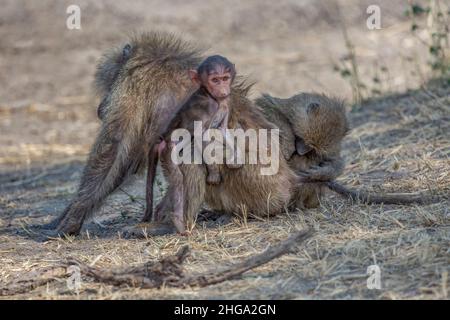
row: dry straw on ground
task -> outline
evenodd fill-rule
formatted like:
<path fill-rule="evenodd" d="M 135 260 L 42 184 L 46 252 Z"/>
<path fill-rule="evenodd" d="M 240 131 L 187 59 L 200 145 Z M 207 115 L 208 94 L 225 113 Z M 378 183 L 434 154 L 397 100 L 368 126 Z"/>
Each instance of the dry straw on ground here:
<path fill-rule="evenodd" d="M 65 281 L 57 281 L 28 292 L 7 297 L 14 298 L 65 299 L 70 298 L 105 299 L 132 298 L 254 298 L 303 299 L 307 298 L 354 299 L 367 298 L 390 299 L 447 299 L 449 294 L 450 230 L 449 196 L 450 184 L 450 127 L 450 87 L 433 87 L 364 103 L 361 109 L 350 114 L 353 129 L 344 144 L 347 166 L 341 181 L 350 187 L 395 192 L 426 192 L 439 197 L 440 202 L 423 205 L 367 205 L 351 202 L 331 193 L 326 196 L 320 208 L 312 210 L 288 212 L 275 218 L 259 220 L 249 218 L 245 221 L 235 218 L 231 224 L 211 227 L 204 223 L 197 226 L 190 238 L 175 236 L 152 237 L 145 240 L 122 239 L 119 231 L 137 222 L 142 212 L 140 201 L 142 185 L 133 180 L 124 189 L 128 194 L 119 191 L 107 203 L 96 220 L 90 224 L 81 237 L 41 243 L 34 241 L 32 224 L 44 222 L 62 210 L 75 186 L 81 170 L 81 162 L 49 166 L 46 170 L 30 169 L 31 175 L 21 184 L 23 172 L 10 173 L 0 176 L 2 184 L 0 196 L 1 215 L 0 256 L 0 277 L 2 285 L 11 283 L 15 277 L 52 266 L 71 257 L 85 264 L 105 270 L 135 266 L 173 254 L 187 244 L 193 250 L 185 265 L 186 273 L 203 273 L 220 265 L 226 267 L 262 251 L 268 246 L 284 239 L 293 230 L 311 226 L 316 232 L 298 252 L 286 255 L 245 273 L 242 277 L 206 287 L 145 289 L 132 287 L 118 287 L 84 278 L 78 294 L 67 289 Z M 368 290 L 367 285 L 367 267 L 376 263 L 381 269 L 381 290 Z"/>

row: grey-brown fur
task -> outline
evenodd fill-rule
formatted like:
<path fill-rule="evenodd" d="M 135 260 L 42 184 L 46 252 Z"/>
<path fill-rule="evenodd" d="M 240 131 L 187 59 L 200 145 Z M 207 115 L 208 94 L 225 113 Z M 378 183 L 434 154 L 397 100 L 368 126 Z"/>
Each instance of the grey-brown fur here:
<path fill-rule="evenodd" d="M 121 184 L 128 175 L 152 160 L 148 156 L 182 104 L 180 103 L 192 90 L 187 70 L 197 67 L 201 59 L 199 50 L 171 35 L 158 33 L 148 33 L 133 39 L 130 43 L 133 52 L 128 59 L 114 66 L 117 56 L 113 55 L 103 61 L 103 66 L 107 66 L 110 60 L 114 72 L 97 72 L 97 86 L 103 96 L 108 96 L 101 128 L 91 151 L 76 195 L 64 212 L 51 226 L 55 226 L 57 234 L 78 234 L 85 219 L 99 207 L 105 198 Z M 205 165 L 181 165 L 180 169 L 183 174 L 183 185 L 188 192 L 185 196 L 184 211 L 189 220 L 194 220 L 201 206 L 206 203 L 210 208 L 221 212 L 246 213 L 262 216 L 278 214 L 294 202 L 296 206 L 314 206 L 318 203 L 306 204 L 303 195 L 310 192 L 311 188 L 300 185 L 295 162 L 299 159 L 285 158 L 286 149 L 293 148 L 282 141 L 279 172 L 272 176 L 261 176 L 258 165 L 245 165 L 239 170 L 232 170 L 221 164 L 220 168 L 223 181 L 219 186 L 206 185 Z M 299 158 L 307 175 L 302 179 L 319 182 L 333 180 L 343 169 L 336 146 L 341 142 L 335 139 L 334 131 L 322 130 L 324 126 L 318 126 L 320 138 L 303 131 L 304 125 L 314 125 L 308 117 L 309 121 L 298 127 L 291 122 L 293 134 L 297 133 L 316 147 L 317 157 L 307 161 L 304 155 Z M 247 97 L 249 86 L 236 84 L 231 97 L 230 129 L 240 126 L 244 129 L 275 128 L 277 121 L 264 114 Z M 320 193 L 313 187 L 312 195 L 320 198 Z M 168 202 L 166 197 L 159 207 L 163 209 Z M 296 116 L 302 119 L 303 111 Z M 310 169 L 309 164 L 319 165 Z M 293 98 L 290 102 L 295 102 L 299 98 Z M 151 190 L 146 195 L 152 197 Z M 294 114 L 287 114 L 290 119 Z M 285 103 L 279 98 L 280 104 Z"/>
<path fill-rule="evenodd" d="M 293 199 L 294 206 L 300 208 L 304 207 L 308 208 L 317 207 L 324 190 L 328 188 L 350 199 L 370 204 L 406 204 L 430 202 L 433 198 L 422 195 L 394 193 L 388 194 L 369 194 L 368 192 L 352 190 L 334 181 L 342 172 L 344 168 L 344 162 L 340 155 L 342 139 L 349 130 L 343 102 L 323 95 L 311 93 L 302 93 L 287 99 L 275 98 L 265 94 L 255 102 L 262 108 L 267 118 L 274 122 L 281 131 L 281 140 L 283 153 L 292 169 L 298 174 L 302 176 L 304 182 L 298 185 L 294 192 Z M 306 145 L 312 146 L 312 151 L 300 156 L 296 149 L 296 141 L 300 137 Z"/>
<path fill-rule="evenodd" d="M 291 208 L 312 208 L 317 207 L 326 187 L 319 181 L 327 181 L 334 180 L 343 172 L 344 162 L 340 155 L 341 149 L 341 141 L 349 130 L 344 105 L 340 100 L 313 93 L 302 93 L 287 99 L 274 98 L 266 94 L 256 100 L 256 104 L 260 106 L 267 118 L 271 121 L 280 129 L 281 143 L 284 157 L 296 174 L 307 174 L 306 178 L 320 182 L 300 182 L 293 191 Z M 299 154 L 296 142 L 300 139 L 305 145 L 313 147 L 304 154 Z"/>
<path fill-rule="evenodd" d="M 85 219 L 98 208 L 106 197 L 120 185 L 129 174 L 146 164 L 149 151 L 155 144 L 171 119 L 176 113 L 181 101 L 191 89 L 191 84 L 186 71 L 196 67 L 201 60 L 199 50 L 172 35 L 163 33 L 146 33 L 129 41 L 134 53 L 122 64 L 115 65 L 117 53 L 107 56 L 100 65 L 96 80 L 98 89 L 105 95 L 111 95 L 107 102 L 106 113 L 96 140 L 91 150 L 75 197 L 60 217 L 49 226 L 56 226 L 56 233 L 78 234 Z M 112 62 L 111 73 L 104 70 Z"/>
<path fill-rule="evenodd" d="M 102 57 L 101 61 L 98 64 L 94 79 L 94 85 L 97 95 L 102 98 L 97 110 L 97 114 L 100 119 L 104 119 L 110 106 L 110 99 L 113 85 L 119 76 L 120 73 L 127 61 L 132 56 L 132 49 L 131 44 L 127 43 L 122 47 L 113 49 Z"/>

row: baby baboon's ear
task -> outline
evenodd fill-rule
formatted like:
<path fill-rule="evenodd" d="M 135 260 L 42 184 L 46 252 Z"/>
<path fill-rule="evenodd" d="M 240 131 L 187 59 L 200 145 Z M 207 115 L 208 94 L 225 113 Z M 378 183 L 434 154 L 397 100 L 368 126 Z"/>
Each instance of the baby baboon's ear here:
<path fill-rule="evenodd" d="M 314 102 L 310 103 L 307 107 L 307 113 L 311 115 L 313 114 L 317 114 L 318 110 L 319 112 L 320 105 L 318 103 Z"/>
<path fill-rule="evenodd" d="M 199 73 L 198 74 L 197 70 L 192 69 L 188 71 L 188 73 L 189 77 L 194 84 L 201 85 L 202 83 Z"/>

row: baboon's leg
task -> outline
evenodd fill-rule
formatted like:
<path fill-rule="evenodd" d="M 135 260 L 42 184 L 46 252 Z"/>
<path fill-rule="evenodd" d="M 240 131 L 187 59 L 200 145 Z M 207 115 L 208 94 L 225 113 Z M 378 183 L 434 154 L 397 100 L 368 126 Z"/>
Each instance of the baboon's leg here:
<path fill-rule="evenodd" d="M 162 153 L 161 156 L 161 164 L 166 178 L 168 183 L 167 196 L 171 203 L 170 207 L 171 209 L 171 217 L 174 224 L 178 232 L 182 234 L 186 232 L 185 226 L 184 211 L 183 204 L 184 206 L 184 194 L 183 175 L 180 169 L 179 165 L 177 165 L 172 161 L 171 156 L 172 151 L 175 146 L 175 143 L 170 142 Z M 161 214 L 159 211 L 158 215 L 158 219 L 161 219 Z M 167 205 L 165 209 L 168 209 Z"/>
<path fill-rule="evenodd" d="M 191 229 L 194 225 L 201 208 L 205 201 L 206 183 L 206 169 L 204 165 L 187 165 L 181 164 L 180 168 L 183 174 L 184 196 L 184 215 L 187 221 L 188 229 Z"/>
<path fill-rule="evenodd" d="M 233 151 L 232 160 L 230 163 L 226 162 L 226 166 L 229 168 L 234 169 L 242 168 L 244 164 L 243 163 L 245 159 L 245 155 L 242 153 L 246 150 L 241 150 L 240 151 L 239 146 L 235 141 L 234 136 L 229 134 L 225 129 L 223 132 L 225 143 L 226 156 L 229 152 Z M 242 129 L 242 127 L 238 122 L 233 129 Z"/>
<path fill-rule="evenodd" d="M 101 205 L 103 200 L 121 184 L 129 171 L 134 171 L 139 164 L 139 157 L 137 153 L 135 159 L 128 158 L 124 151 L 124 147 L 123 143 L 113 142 L 111 144 L 101 132 L 91 152 L 82 176 L 77 196 L 56 221 L 57 227 L 56 234 L 78 234 L 85 219 Z"/>
<path fill-rule="evenodd" d="M 293 193 L 292 198 L 292 203 L 290 207 L 291 210 L 295 210 L 296 208 L 300 209 L 317 208 L 320 204 L 320 200 L 322 195 L 321 188 L 319 184 L 310 183 L 306 183 L 298 186 Z"/>
<path fill-rule="evenodd" d="M 311 208 L 316 208 L 320 206 L 320 200 L 322 196 L 322 189 L 320 185 L 314 184 L 309 187 L 304 198 L 304 204 L 303 202 L 304 207 L 308 209 Z"/>
<path fill-rule="evenodd" d="M 207 169 L 207 180 L 206 178 L 207 183 L 212 185 L 216 185 L 220 184 L 221 180 L 220 170 L 219 169 L 218 165 L 214 164 L 209 164 L 211 165 L 206 165 Z"/>
<path fill-rule="evenodd" d="M 168 193 L 166 192 L 164 196 L 156 206 L 155 209 L 155 213 L 153 219 L 154 222 L 159 222 L 163 221 L 166 216 L 167 213 L 173 211 L 173 208 L 171 200 Z"/>

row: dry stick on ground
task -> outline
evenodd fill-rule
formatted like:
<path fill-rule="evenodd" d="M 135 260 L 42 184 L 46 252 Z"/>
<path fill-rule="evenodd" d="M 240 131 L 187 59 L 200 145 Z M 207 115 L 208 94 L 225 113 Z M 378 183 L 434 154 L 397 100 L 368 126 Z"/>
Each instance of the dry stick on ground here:
<path fill-rule="evenodd" d="M 274 259 L 290 252 L 294 246 L 300 244 L 313 234 L 312 230 L 308 229 L 296 232 L 287 239 L 275 245 L 271 246 L 261 253 L 250 257 L 239 263 L 234 264 L 228 267 L 218 271 L 213 271 L 203 274 L 189 276 L 185 276 L 182 264 L 189 255 L 190 250 L 188 246 L 184 246 L 178 251 L 176 255 L 163 258 L 159 261 L 155 262 L 149 262 L 137 267 L 127 268 L 123 268 L 116 270 L 103 270 L 99 268 L 89 266 L 72 259 L 67 260 L 65 263 L 44 270 L 39 272 L 34 272 L 32 277 L 22 278 L 12 284 L 0 288 L 0 295 L 11 295 L 23 293 L 61 278 L 67 277 L 65 270 L 68 266 L 75 265 L 79 266 L 81 274 L 93 278 L 95 281 L 112 285 L 119 286 L 126 285 L 134 287 L 147 288 L 158 288 L 163 285 L 167 287 L 206 286 L 232 279 L 241 274 L 269 262 Z"/>
<path fill-rule="evenodd" d="M 66 267 L 61 265 L 57 266 L 47 267 L 37 271 L 30 272 L 27 276 L 21 276 L 10 284 L 1 286 L 0 289 L 0 296 L 10 296 L 18 294 L 26 293 L 33 289 L 47 284 L 56 280 L 67 276 Z"/>

